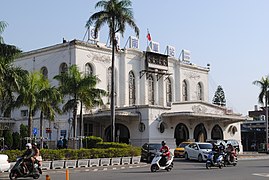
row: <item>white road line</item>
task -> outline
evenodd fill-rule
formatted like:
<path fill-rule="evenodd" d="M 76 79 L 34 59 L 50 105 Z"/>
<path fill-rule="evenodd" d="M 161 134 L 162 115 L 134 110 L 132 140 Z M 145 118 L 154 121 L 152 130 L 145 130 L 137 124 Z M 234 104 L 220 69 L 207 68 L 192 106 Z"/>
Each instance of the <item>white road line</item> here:
<path fill-rule="evenodd" d="M 265 177 L 269 178 L 269 174 L 267 173 L 254 173 L 251 175 L 258 176 Z"/>

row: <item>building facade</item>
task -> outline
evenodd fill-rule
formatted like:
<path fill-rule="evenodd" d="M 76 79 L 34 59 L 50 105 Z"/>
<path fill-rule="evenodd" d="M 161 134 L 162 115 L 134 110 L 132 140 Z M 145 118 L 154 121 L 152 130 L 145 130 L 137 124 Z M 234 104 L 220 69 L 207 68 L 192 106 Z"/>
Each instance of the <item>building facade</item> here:
<path fill-rule="evenodd" d="M 223 107 L 217 106 L 209 103 L 208 81 L 209 67 L 201 67 L 191 63 L 190 61 L 182 61 L 170 56 L 149 51 L 145 52 L 135 48 L 127 48 L 116 51 L 115 60 L 115 90 L 116 122 L 116 140 L 120 142 L 124 142 L 139 146 L 147 142 L 159 142 L 164 139 L 172 149 L 181 142 L 186 140 L 205 141 L 208 139 L 235 139 L 241 142 L 240 127 L 240 122 L 245 118 Z M 29 71 L 40 71 L 50 80 L 53 85 L 57 85 L 57 82 L 52 78 L 56 75 L 67 70 L 70 65 L 76 64 L 79 68 L 81 72 L 96 75 L 101 80 L 97 87 L 110 92 L 111 86 L 111 49 L 101 44 L 92 44 L 77 40 L 72 41 L 43 48 L 24 53 L 15 61 L 15 65 L 23 68 Z M 103 98 L 105 105 L 89 110 L 84 109 L 83 115 L 84 123 L 82 124 L 83 136 L 93 135 L 102 137 L 106 141 L 111 140 L 110 96 Z M 62 115 L 57 115 L 54 122 L 45 121 L 44 126 L 44 134 L 51 139 L 56 139 L 64 135 L 70 138 L 72 137 L 72 112 Z M 17 131 L 20 123 L 27 123 L 27 108 L 23 108 L 13 111 L 12 116 L 16 122 L 14 127 Z M 39 130 L 39 114 L 37 113 L 34 119 L 33 126 Z M 45 130 L 48 128 L 52 129 L 51 133 Z"/>

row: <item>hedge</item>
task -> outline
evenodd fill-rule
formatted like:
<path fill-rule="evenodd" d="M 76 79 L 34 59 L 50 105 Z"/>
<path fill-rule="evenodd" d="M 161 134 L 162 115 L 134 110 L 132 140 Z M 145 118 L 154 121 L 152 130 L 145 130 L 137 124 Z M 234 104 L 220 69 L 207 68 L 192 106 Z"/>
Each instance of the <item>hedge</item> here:
<path fill-rule="evenodd" d="M 68 160 L 83 159 L 104 158 L 121 157 L 136 156 L 140 156 L 141 151 L 141 147 L 134 147 L 129 145 L 125 145 L 127 146 L 123 148 L 117 148 L 113 147 L 107 148 L 101 148 L 81 149 L 76 149 L 78 150 L 72 149 L 61 149 L 57 150 L 51 149 L 41 149 L 40 152 L 42 157 L 44 161 L 59 160 Z M 16 161 L 16 158 L 20 156 L 24 153 L 24 151 L 16 150 L 7 150 L 3 152 L 3 153 L 8 155 L 9 159 L 9 161 Z M 107 147 L 109 146 L 105 143 L 99 146 Z M 117 146 L 121 146 L 119 145 L 114 145 Z"/>

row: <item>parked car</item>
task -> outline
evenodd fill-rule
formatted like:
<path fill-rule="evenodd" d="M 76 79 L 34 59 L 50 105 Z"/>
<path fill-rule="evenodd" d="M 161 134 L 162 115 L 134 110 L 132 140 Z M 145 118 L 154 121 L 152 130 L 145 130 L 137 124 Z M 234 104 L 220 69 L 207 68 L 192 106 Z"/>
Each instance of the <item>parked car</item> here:
<path fill-rule="evenodd" d="M 141 153 L 141 161 L 151 163 L 151 162 L 154 157 L 156 152 L 160 150 L 162 146 L 160 143 L 146 143 L 142 146 Z"/>
<path fill-rule="evenodd" d="M 8 171 L 10 168 L 10 163 L 8 161 L 8 156 L 5 154 L 0 154 L 0 172 Z"/>
<path fill-rule="evenodd" d="M 189 145 L 191 142 L 184 142 L 180 143 L 174 151 L 174 157 L 184 157 L 185 146 Z"/>
<path fill-rule="evenodd" d="M 227 139 L 229 140 L 225 140 L 226 144 L 231 144 L 236 150 L 238 152 L 240 151 L 239 142 L 237 140 L 231 139 Z"/>
<path fill-rule="evenodd" d="M 222 143 L 226 148 L 227 146 L 227 142 L 226 144 L 225 140 L 206 140 L 206 142 L 211 143 L 213 145 L 214 144 L 218 146 Z"/>
<path fill-rule="evenodd" d="M 194 160 L 198 160 L 199 162 L 206 161 L 207 159 L 207 157 L 212 150 L 212 146 L 213 147 L 211 143 L 201 142 L 194 142 L 186 146 L 185 147 L 185 151 L 184 156 L 186 160 L 190 159 Z"/>

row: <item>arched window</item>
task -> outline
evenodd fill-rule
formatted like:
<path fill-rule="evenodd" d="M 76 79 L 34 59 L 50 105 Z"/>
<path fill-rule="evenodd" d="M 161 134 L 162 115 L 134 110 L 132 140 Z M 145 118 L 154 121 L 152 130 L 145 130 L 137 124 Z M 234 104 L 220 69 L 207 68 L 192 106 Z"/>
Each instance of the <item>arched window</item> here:
<path fill-rule="evenodd" d="M 188 89 L 187 82 L 185 79 L 182 84 L 182 98 L 183 96 L 182 100 L 184 101 L 188 101 Z"/>
<path fill-rule="evenodd" d="M 151 74 L 148 78 L 148 101 L 149 105 L 154 105 L 154 80 Z"/>
<path fill-rule="evenodd" d="M 93 69 L 91 64 L 89 63 L 88 62 L 85 66 L 85 73 L 86 77 L 88 75 L 93 75 Z"/>
<path fill-rule="evenodd" d="M 203 87 L 201 82 L 200 81 L 197 85 L 197 99 L 199 100 L 203 100 Z"/>
<path fill-rule="evenodd" d="M 166 81 L 166 102 L 172 102 L 172 84 L 170 79 L 169 77 Z"/>
<path fill-rule="evenodd" d="M 135 104 L 136 97 L 135 96 L 135 77 L 133 72 L 131 70 L 129 73 L 129 105 L 131 105 Z"/>
<path fill-rule="evenodd" d="M 111 96 L 111 83 L 112 69 L 110 66 L 108 69 L 108 73 L 107 78 L 108 76 L 107 83 L 108 81 L 107 85 L 107 89 L 109 97 Z M 110 98 L 108 98 L 108 102 L 110 102 Z"/>
<path fill-rule="evenodd" d="M 42 67 L 40 71 L 41 71 L 41 72 L 45 78 L 48 78 L 48 71 L 47 67 Z"/>
<path fill-rule="evenodd" d="M 212 130 L 211 133 L 211 139 L 215 140 L 222 139 L 223 139 L 223 132 L 220 126 L 219 125 L 215 125 Z"/>
<path fill-rule="evenodd" d="M 59 70 L 59 74 L 64 73 L 68 71 L 68 67 L 66 63 L 62 63 L 60 66 Z"/>

